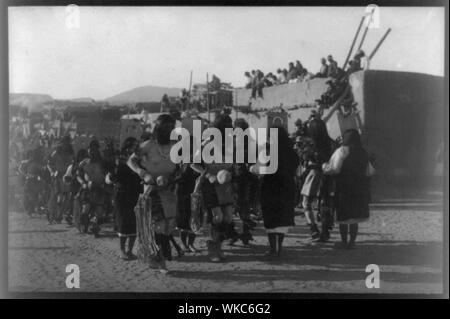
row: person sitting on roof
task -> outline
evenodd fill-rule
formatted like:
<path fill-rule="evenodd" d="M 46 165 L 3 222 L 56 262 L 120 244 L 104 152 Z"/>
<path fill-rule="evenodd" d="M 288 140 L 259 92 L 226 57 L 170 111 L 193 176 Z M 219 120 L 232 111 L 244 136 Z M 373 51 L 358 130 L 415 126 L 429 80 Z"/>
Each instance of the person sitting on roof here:
<path fill-rule="evenodd" d="M 277 80 L 277 84 L 281 84 L 286 83 L 286 77 L 284 73 L 283 74 L 283 70 L 279 69 L 277 69 L 277 75 L 278 73 Z"/>
<path fill-rule="evenodd" d="M 358 50 L 353 59 L 355 61 L 356 65 L 358 68 L 358 70 L 368 70 L 369 68 L 369 60 L 364 51 L 362 50 Z"/>
<path fill-rule="evenodd" d="M 272 73 L 270 73 L 267 75 L 267 79 L 270 84 L 270 85 L 267 86 L 274 86 L 278 84 L 278 80 L 276 76 Z"/>
<path fill-rule="evenodd" d="M 328 68 L 328 77 L 331 77 L 336 78 L 338 75 L 338 66 L 337 62 L 333 59 L 332 55 L 328 55 L 327 59 L 329 63 Z"/>
<path fill-rule="evenodd" d="M 265 76 L 263 80 L 265 88 L 266 87 L 270 87 L 275 85 L 276 83 L 276 77 L 274 81 L 273 74 L 271 72 L 269 73 Z"/>
<path fill-rule="evenodd" d="M 221 86 L 221 82 L 219 78 L 213 74 L 212 77 L 212 79 L 210 83 L 210 89 L 214 91 L 216 91 L 220 90 Z"/>
<path fill-rule="evenodd" d="M 258 97 L 261 97 L 262 99 L 263 95 L 262 90 L 264 86 L 264 74 L 261 70 L 257 70 L 256 73 L 253 89 L 252 87 L 252 98 L 256 98 L 256 93 L 258 93 Z"/>
<path fill-rule="evenodd" d="M 346 69 L 346 74 L 348 75 L 357 71 L 361 70 L 360 63 L 360 61 L 354 59 L 349 61 L 349 66 L 347 70 Z"/>
<path fill-rule="evenodd" d="M 289 82 L 291 80 L 296 79 L 298 74 L 297 70 L 294 66 L 293 62 L 290 62 L 289 65 L 289 70 L 287 74 L 287 81 Z"/>
<path fill-rule="evenodd" d="M 326 78 L 328 75 L 328 69 L 327 60 L 325 58 L 321 58 L 321 67 L 319 71 L 314 76 L 314 77 L 319 78 Z"/>
<path fill-rule="evenodd" d="M 300 62 L 301 61 L 297 60 L 296 63 L 295 67 L 297 72 L 297 77 L 303 78 L 307 75 L 307 71 Z"/>
<path fill-rule="evenodd" d="M 244 74 L 247 79 L 247 83 L 245 87 L 247 89 L 251 89 L 252 87 L 253 78 L 250 73 L 251 72 L 246 71 L 248 72 L 245 72 Z"/>

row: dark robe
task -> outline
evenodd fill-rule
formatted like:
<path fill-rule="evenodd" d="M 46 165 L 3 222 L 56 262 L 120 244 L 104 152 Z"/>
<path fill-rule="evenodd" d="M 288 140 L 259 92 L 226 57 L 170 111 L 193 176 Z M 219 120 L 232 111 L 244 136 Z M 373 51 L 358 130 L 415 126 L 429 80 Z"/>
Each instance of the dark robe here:
<path fill-rule="evenodd" d="M 279 148 L 278 170 L 273 174 L 263 175 L 261 189 L 261 205 L 264 224 L 265 228 L 269 229 L 286 226 L 294 226 L 294 218 L 295 196 L 296 187 L 294 178 L 299 162 L 298 154 L 291 148 Z"/>
<path fill-rule="evenodd" d="M 359 149 L 351 150 L 349 154 L 343 162 L 340 173 L 336 177 L 336 199 L 335 199 L 337 219 L 338 222 L 358 222 L 363 220 L 369 218 L 369 203 L 370 199 L 369 182 L 369 178 L 366 176 L 366 172 L 368 164 L 368 156 L 364 149 L 360 148 Z"/>
<path fill-rule="evenodd" d="M 140 177 L 125 164 L 127 163 L 120 162 L 117 167 L 113 179 L 117 184 L 116 203 L 117 207 L 116 214 L 116 223 L 119 236 L 125 236 L 136 235 L 136 219 L 134 209 L 137 203 L 139 195 L 142 191 L 142 187 Z"/>
<path fill-rule="evenodd" d="M 177 182 L 176 185 L 177 205 L 177 209 L 176 222 L 179 229 L 188 231 L 190 230 L 191 204 L 191 195 L 194 190 L 196 181 L 198 174 L 191 168 L 189 164 L 182 164 L 176 178 Z"/>

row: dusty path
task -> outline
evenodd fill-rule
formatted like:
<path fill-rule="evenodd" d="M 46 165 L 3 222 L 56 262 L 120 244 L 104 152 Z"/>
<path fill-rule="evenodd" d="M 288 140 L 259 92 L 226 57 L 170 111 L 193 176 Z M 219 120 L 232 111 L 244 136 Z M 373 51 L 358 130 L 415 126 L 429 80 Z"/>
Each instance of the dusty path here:
<path fill-rule="evenodd" d="M 135 261 L 121 261 L 118 256 L 118 241 L 107 228 L 103 238 L 95 239 L 89 235 L 83 235 L 64 224 L 49 226 L 43 217 L 30 218 L 20 213 L 10 213 L 9 230 L 9 291 L 51 291 L 140 292 L 345 292 L 369 293 L 380 292 L 412 293 L 442 293 L 442 208 L 438 202 L 411 202 L 407 203 L 386 203 L 372 206 L 370 222 L 360 226 L 359 244 L 355 250 L 345 251 L 333 249 L 333 245 L 339 235 L 335 228 L 332 234 L 332 242 L 324 244 L 311 244 L 308 239 L 308 232 L 303 216 L 296 216 L 297 226 L 288 234 L 283 258 L 278 262 L 267 262 L 263 256 L 267 241 L 260 224 L 255 232 L 255 240 L 252 248 L 224 246 L 229 262 L 215 265 L 207 261 L 204 238 L 197 239 L 197 246 L 204 249 L 199 254 L 186 256 L 169 263 L 171 274 L 164 276 Z M 369 264 L 378 264 L 381 271 L 381 288 L 368 290 L 365 285 L 365 267 Z M 65 285 L 65 268 L 67 264 L 77 264 L 80 268 L 80 289 L 67 289 Z"/>

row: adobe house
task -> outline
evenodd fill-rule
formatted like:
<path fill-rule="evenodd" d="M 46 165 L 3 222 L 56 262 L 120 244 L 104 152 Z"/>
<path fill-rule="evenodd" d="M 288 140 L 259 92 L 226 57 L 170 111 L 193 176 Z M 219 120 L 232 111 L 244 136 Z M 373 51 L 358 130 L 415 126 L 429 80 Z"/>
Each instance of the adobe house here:
<path fill-rule="evenodd" d="M 439 152 L 442 151 L 444 126 L 444 81 L 443 77 L 417 73 L 388 71 L 368 70 L 353 73 L 349 79 L 352 94 L 359 114 L 346 117 L 336 111 L 326 123 L 332 138 L 337 138 L 348 128 L 354 127 L 360 129 L 365 147 L 375 158 L 379 181 L 385 183 L 402 181 L 401 186 L 410 186 L 434 183 L 442 183 L 442 172 L 436 174 L 436 166 L 439 162 Z M 288 112 L 288 130 L 293 133 L 296 119 L 307 120 L 316 101 L 327 89 L 326 79 L 313 79 L 305 82 L 280 85 L 263 89 L 263 98 L 250 99 L 251 89 L 234 89 L 234 106 L 248 106 L 250 101 L 252 111 L 265 110 L 282 105 Z M 246 118 L 253 127 L 267 127 L 267 116 L 264 111 L 258 114 L 241 113 L 237 116 Z M 287 110 L 296 106 L 304 106 L 293 110 Z"/>

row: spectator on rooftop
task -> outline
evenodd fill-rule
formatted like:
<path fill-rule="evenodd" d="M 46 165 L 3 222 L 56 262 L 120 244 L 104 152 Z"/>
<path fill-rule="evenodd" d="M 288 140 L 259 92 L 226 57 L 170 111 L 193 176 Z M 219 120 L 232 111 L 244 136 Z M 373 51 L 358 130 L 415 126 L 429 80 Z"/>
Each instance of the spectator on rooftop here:
<path fill-rule="evenodd" d="M 328 67 L 327 62 L 325 58 L 321 58 L 321 66 L 320 70 L 314 77 L 322 78 L 326 78 L 328 75 Z"/>
<path fill-rule="evenodd" d="M 297 76 L 304 77 L 307 73 L 307 71 L 300 62 L 301 61 L 297 60 L 296 63 L 295 67 L 297 72 Z"/>
<path fill-rule="evenodd" d="M 274 74 L 270 73 L 266 76 L 268 82 L 271 84 L 267 86 L 274 86 L 278 84 L 278 82 L 277 78 Z"/>
<path fill-rule="evenodd" d="M 287 76 L 288 72 L 287 69 L 281 69 L 278 78 L 278 84 L 284 84 L 288 82 L 287 80 Z"/>
<path fill-rule="evenodd" d="M 256 98 L 256 93 L 258 93 L 258 97 L 263 97 L 262 88 L 263 90 L 264 84 L 264 74 L 261 70 L 257 70 L 254 82 L 254 85 L 252 89 L 252 98 Z"/>
<path fill-rule="evenodd" d="M 332 77 L 335 78 L 337 77 L 339 72 L 338 67 L 338 66 L 337 62 L 333 59 L 332 55 L 328 55 L 327 59 L 329 63 L 328 68 L 328 77 Z"/>
<path fill-rule="evenodd" d="M 289 81 L 297 78 L 297 71 L 295 67 L 294 68 L 294 64 L 295 63 L 291 62 L 289 64 L 289 70 L 287 74 L 287 81 Z"/>
<path fill-rule="evenodd" d="M 287 69 L 283 69 L 282 73 L 283 73 L 285 79 L 284 83 L 287 83 L 288 81 L 288 71 Z"/>
<path fill-rule="evenodd" d="M 256 70 L 252 70 L 251 72 L 252 80 L 252 89 L 254 89 L 257 85 L 258 78 L 257 77 L 257 72 Z"/>
<path fill-rule="evenodd" d="M 354 60 L 356 64 L 356 68 L 359 70 L 368 70 L 369 68 L 369 60 L 364 51 L 362 50 L 358 50 L 353 59 Z"/>
<path fill-rule="evenodd" d="M 263 83 L 264 87 L 268 87 L 273 86 L 273 83 L 271 81 L 271 74 L 273 73 L 268 73 L 268 74 L 264 76 L 263 81 Z"/>
<path fill-rule="evenodd" d="M 281 69 L 277 69 L 277 84 L 281 84 L 285 82 L 286 79 L 285 78 L 283 74 L 283 71 Z"/>
<path fill-rule="evenodd" d="M 221 82 L 219 78 L 213 74 L 212 77 L 212 81 L 211 79 L 210 86 L 211 90 L 216 91 L 220 90 L 221 86 Z"/>
<path fill-rule="evenodd" d="M 245 87 L 248 89 L 252 88 L 253 77 L 251 76 L 250 72 L 246 71 L 248 72 L 245 72 L 244 74 L 247 79 L 247 83 Z"/>
<path fill-rule="evenodd" d="M 346 74 L 348 75 L 354 72 L 361 70 L 360 63 L 361 62 L 354 59 L 349 61 L 349 66 L 347 70 L 346 69 Z"/>

